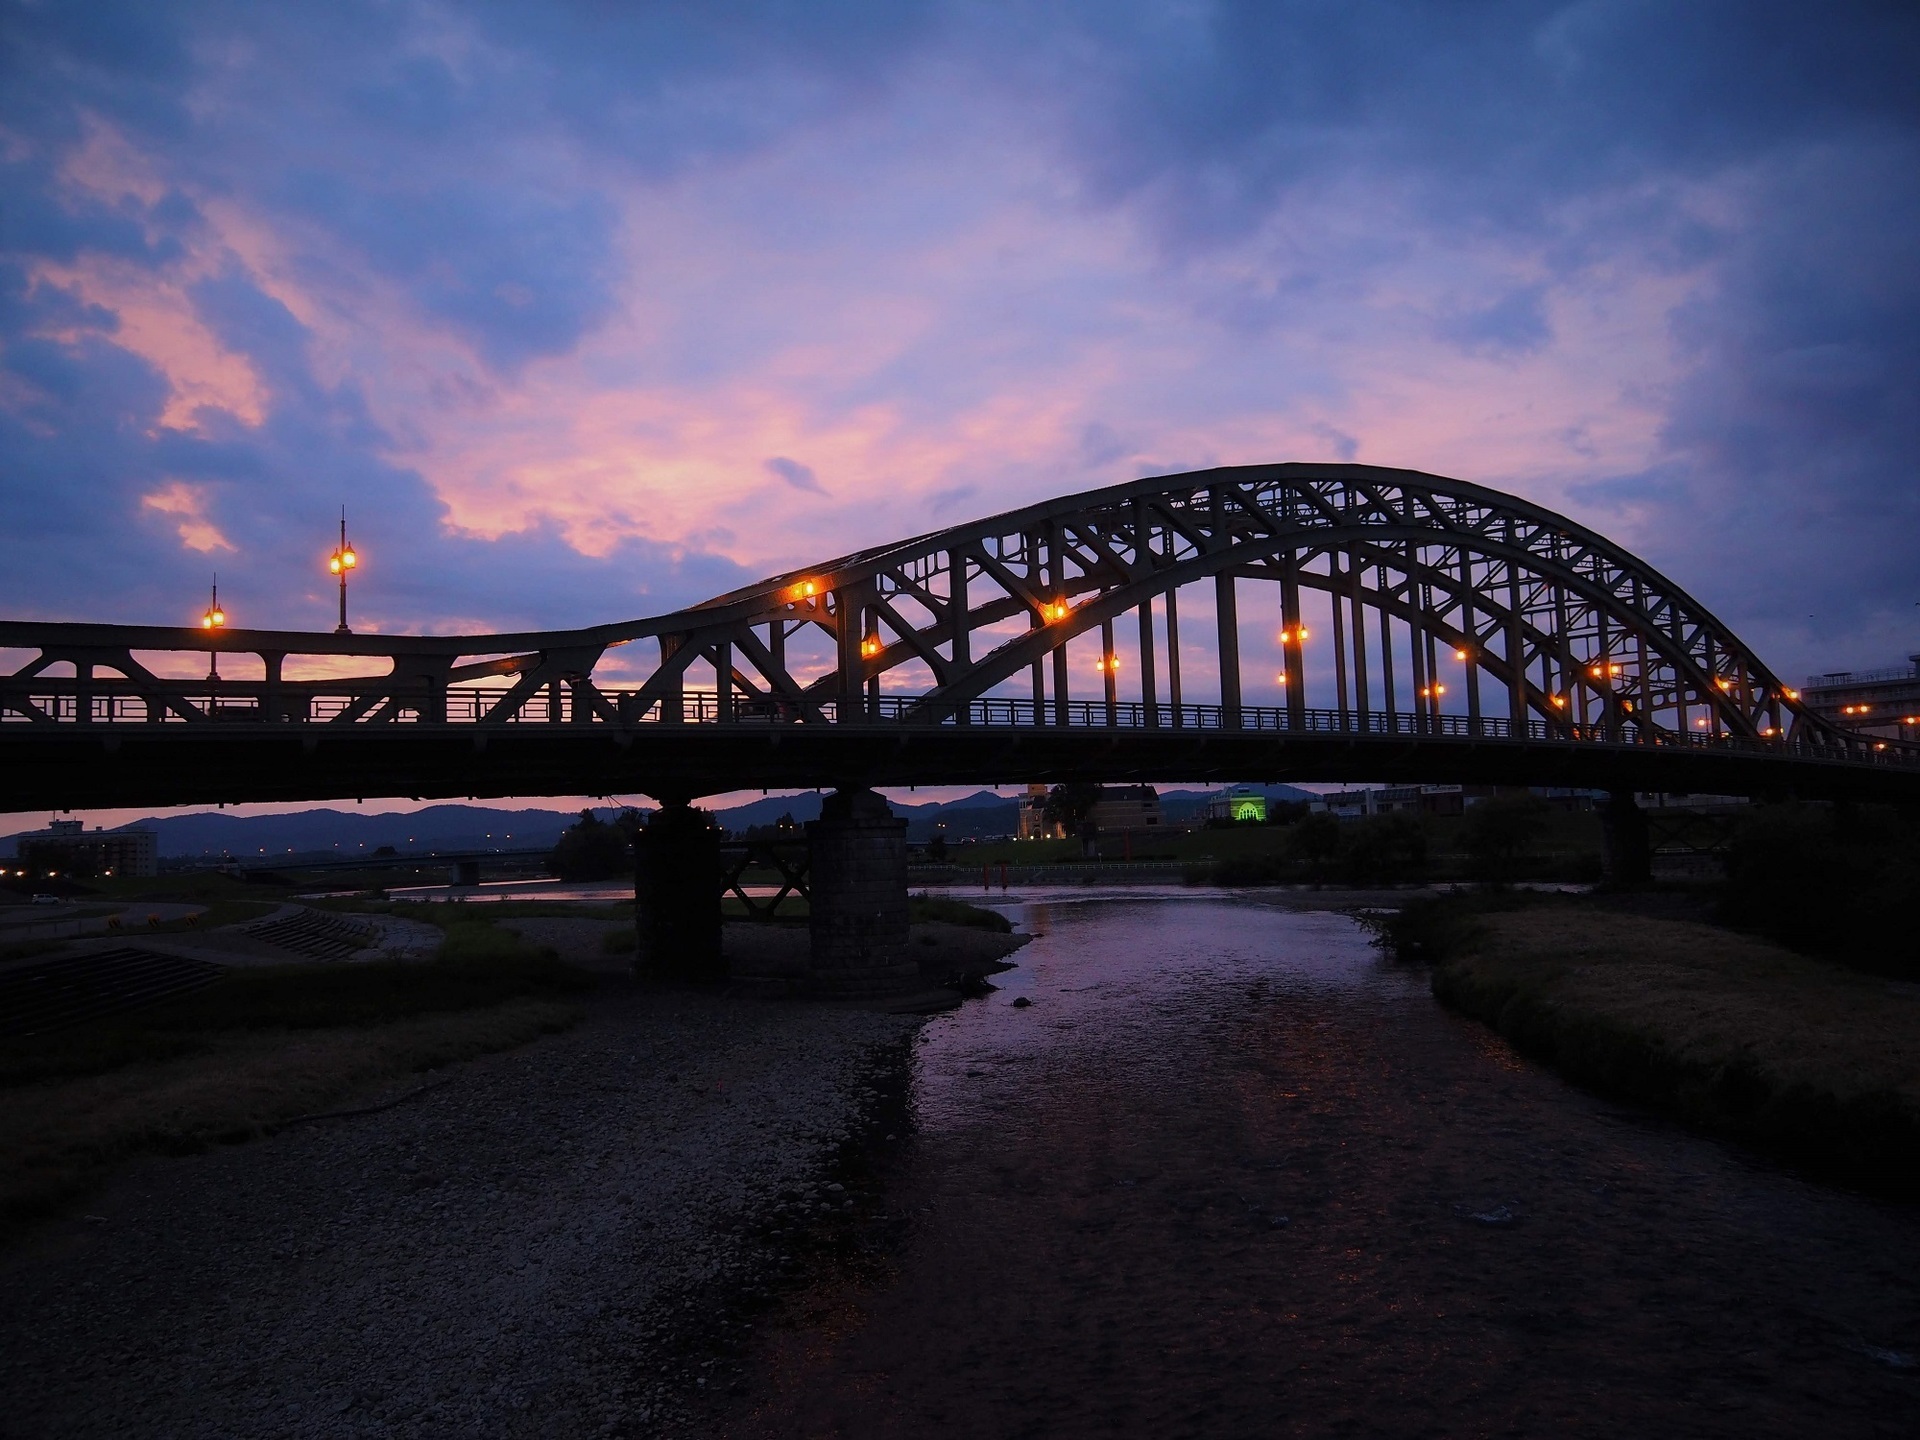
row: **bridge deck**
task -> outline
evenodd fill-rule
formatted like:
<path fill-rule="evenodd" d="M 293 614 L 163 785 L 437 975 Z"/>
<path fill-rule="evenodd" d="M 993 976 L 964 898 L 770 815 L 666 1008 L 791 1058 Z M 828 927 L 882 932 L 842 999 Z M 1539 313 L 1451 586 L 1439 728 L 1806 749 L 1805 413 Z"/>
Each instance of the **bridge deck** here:
<path fill-rule="evenodd" d="M 1677 735 L 1430 713 L 1396 714 L 1094 701 L 1036 705 L 1031 700 L 988 698 L 943 719 L 919 717 L 912 698 L 881 697 L 847 709 L 736 704 L 724 720 L 712 696 L 688 695 L 680 718 L 623 723 L 567 703 L 549 719 L 482 720 L 270 723 L 248 714 L 219 720 L 63 721 L 0 726 L 4 810 L 408 796 L 422 799 L 536 795 L 700 795 L 747 788 L 1148 780 L 1161 782 L 1423 780 L 1920 802 L 1920 767 L 1905 750 L 1830 752 L 1804 742 L 1723 735 Z"/>

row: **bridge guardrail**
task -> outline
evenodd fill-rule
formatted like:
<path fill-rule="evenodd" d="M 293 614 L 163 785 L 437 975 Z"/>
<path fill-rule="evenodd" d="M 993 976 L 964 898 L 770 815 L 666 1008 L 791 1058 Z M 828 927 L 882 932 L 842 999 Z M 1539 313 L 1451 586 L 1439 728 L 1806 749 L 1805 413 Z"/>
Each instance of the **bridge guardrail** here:
<path fill-rule="evenodd" d="M 382 680 L 301 682 L 216 681 L 179 682 L 158 693 L 121 680 L 63 681 L 38 677 L 24 684 L 0 685 L 0 726 L 286 726 L 310 730 L 430 724 L 479 727 L 553 725 L 620 729 L 677 725 L 859 725 L 1247 732 L 1300 735 L 1647 745 L 1856 763 L 1920 765 L 1920 745 L 1863 739 L 1843 746 L 1718 732 L 1683 733 L 1640 726 L 1629 716 L 1606 725 L 1447 713 L 1340 710 L 1113 700 L 1061 700 L 989 696 L 931 713 L 918 697 L 892 696 L 791 700 L 761 696 L 724 698 L 707 690 L 663 698 L 579 681 L 546 685 L 528 695 L 493 687 L 406 688 Z"/>

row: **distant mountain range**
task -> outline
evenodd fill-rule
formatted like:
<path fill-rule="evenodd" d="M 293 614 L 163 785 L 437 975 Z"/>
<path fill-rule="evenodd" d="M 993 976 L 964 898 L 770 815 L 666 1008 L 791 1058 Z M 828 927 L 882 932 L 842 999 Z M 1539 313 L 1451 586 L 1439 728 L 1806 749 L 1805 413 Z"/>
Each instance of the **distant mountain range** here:
<path fill-rule="evenodd" d="M 216 811 L 143 819 L 123 828 L 148 828 L 158 836 L 158 853 L 164 858 L 232 858 L 238 861 L 368 855 L 387 845 L 403 854 L 456 851 L 546 849 L 580 817 L 578 811 L 512 810 L 450 803 L 407 813 L 363 814 L 322 808 L 280 815 L 239 816 Z M 891 802 L 894 812 L 908 820 L 908 839 L 924 842 L 941 824 L 948 839 L 1014 834 L 1019 802 L 1013 797 L 981 791 L 949 802 Z M 823 794 L 809 792 L 786 796 L 772 796 L 714 812 L 721 823 L 733 831 L 777 823 L 784 814 L 801 823 L 818 818 Z M 1161 793 L 1162 811 L 1168 822 L 1187 821 L 1201 812 L 1211 791 L 1174 790 Z M 1305 800 L 1311 793 L 1288 786 L 1271 786 L 1266 791 L 1272 800 Z M 0 849 L 12 854 L 11 838 L 0 838 Z M 599 817 L 610 820 L 617 810 L 597 808 Z"/>

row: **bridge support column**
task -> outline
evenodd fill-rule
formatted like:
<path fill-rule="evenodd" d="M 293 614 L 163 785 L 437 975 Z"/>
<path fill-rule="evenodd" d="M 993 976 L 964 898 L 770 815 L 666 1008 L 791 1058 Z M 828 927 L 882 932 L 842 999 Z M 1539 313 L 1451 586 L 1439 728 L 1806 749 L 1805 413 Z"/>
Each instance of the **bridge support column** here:
<path fill-rule="evenodd" d="M 462 887 L 477 887 L 480 883 L 480 865 L 478 860 L 460 860 L 455 863 L 451 880 L 452 885 Z"/>
<path fill-rule="evenodd" d="M 1601 813 L 1606 877 L 1616 887 L 1648 884 L 1651 880 L 1651 848 L 1647 816 L 1639 808 L 1630 789 L 1610 791 L 1608 800 Z"/>
<path fill-rule="evenodd" d="M 682 801 L 665 803 L 636 836 L 636 902 L 637 946 L 634 972 L 639 978 L 696 983 L 717 983 L 727 978 L 721 940 L 719 832 L 710 828 L 706 817 Z"/>
<path fill-rule="evenodd" d="M 812 988 L 821 994 L 868 995 L 909 992 L 919 987 L 919 969 L 908 948 L 908 900 L 906 866 L 906 822 L 894 816 L 883 798 L 867 788 L 837 790 L 824 800 L 820 819 L 808 824 Z"/>

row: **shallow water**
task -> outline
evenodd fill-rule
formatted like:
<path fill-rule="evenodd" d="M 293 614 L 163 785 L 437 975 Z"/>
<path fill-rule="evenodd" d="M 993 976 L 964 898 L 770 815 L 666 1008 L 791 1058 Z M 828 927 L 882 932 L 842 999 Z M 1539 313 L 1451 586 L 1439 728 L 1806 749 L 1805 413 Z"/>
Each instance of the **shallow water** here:
<path fill-rule="evenodd" d="M 994 995 L 927 1024 L 912 1062 L 915 1127 L 886 1166 L 886 1204 L 908 1220 L 886 1279 L 815 1296 L 802 1319 L 761 1347 L 753 1385 L 714 1424 L 736 1435 L 1070 1435 L 1479 1434 L 1906 1435 L 1920 1430 L 1920 1214 L 1815 1185 L 1729 1148 L 1575 1090 L 1432 1001 L 1423 974 L 1387 961 L 1348 917 L 1286 910 L 1252 895 L 1027 890 L 1004 907 L 1034 938 Z"/>

